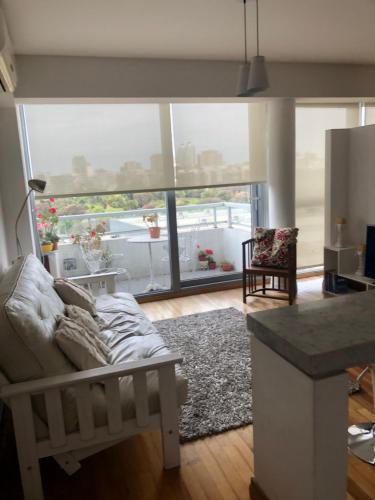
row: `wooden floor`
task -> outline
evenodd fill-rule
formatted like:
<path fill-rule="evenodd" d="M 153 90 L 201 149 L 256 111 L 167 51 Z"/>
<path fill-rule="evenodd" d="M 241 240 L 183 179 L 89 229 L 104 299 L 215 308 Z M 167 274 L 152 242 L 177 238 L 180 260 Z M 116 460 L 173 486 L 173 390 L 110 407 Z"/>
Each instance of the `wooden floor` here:
<path fill-rule="evenodd" d="M 248 488 L 253 469 L 252 438 L 252 427 L 242 428 L 182 445 L 182 467 L 178 470 L 163 472 L 162 465 L 161 448 L 158 433 L 135 437 L 85 460 L 82 469 L 72 477 L 67 477 L 51 459 L 42 460 L 42 474 L 47 499 L 60 500 L 101 500 L 204 499 L 217 500 L 250 499 Z M 230 290 L 143 304 L 142 307 L 152 321 L 233 306 L 244 313 L 276 307 L 288 307 L 284 302 L 250 298 L 247 307 L 242 302 L 240 289 Z M 375 468 L 348 456 L 348 499 L 366 500 L 375 499 Z M 11 442 L 6 456 L 0 462 L 0 498 L 6 500 L 17 500 L 21 497 L 15 452 Z M 370 379 L 365 378 L 362 392 L 349 398 L 349 423 L 371 420 L 375 421 L 375 415 L 372 403 Z M 320 278 L 299 280 L 299 303 L 322 298 Z M 352 376 L 359 372 L 359 368 L 351 370 Z"/>

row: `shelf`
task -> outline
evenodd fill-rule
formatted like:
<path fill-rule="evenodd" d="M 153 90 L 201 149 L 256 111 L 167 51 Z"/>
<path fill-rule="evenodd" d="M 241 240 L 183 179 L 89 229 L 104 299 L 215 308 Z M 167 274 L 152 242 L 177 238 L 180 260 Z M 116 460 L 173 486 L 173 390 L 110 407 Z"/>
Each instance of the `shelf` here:
<path fill-rule="evenodd" d="M 356 250 L 356 248 L 357 247 L 353 246 L 342 247 L 328 246 L 323 247 L 328 250 L 338 252 L 352 250 Z"/>
<path fill-rule="evenodd" d="M 375 285 L 375 281 L 373 278 L 369 278 L 365 276 L 355 275 L 357 274 L 343 273 L 337 273 L 337 275 L 343 278 L 360 283 L 367 285 Z"/>

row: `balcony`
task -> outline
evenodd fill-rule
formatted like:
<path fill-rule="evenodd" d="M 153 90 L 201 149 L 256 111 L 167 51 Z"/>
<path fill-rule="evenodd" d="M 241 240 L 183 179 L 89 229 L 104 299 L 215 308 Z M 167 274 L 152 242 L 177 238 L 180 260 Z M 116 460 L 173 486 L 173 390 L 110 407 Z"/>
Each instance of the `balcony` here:
<path fill-rule="evenodd" d="M 60 242 L 58 256 L 60 272 L 66 277 L 90 274 L 80 245 L 72 244 L 69 234 L 83 228 L 95 228 L 98 222 L 106 220 L 108 229 L 102 239 L 102 248 L 106 250 L 107 258 L 100 263 L 100 272 L 107 270 L 114 270 L 118 271 L 117 290 L 137 294 L 147 293 L 151 281 L 156 282 L 155 291 L 170 290 L 171 283 L 169 239 L 166 208 L 153 208 L 122 211 L 60 216 L 59 223 Z M 197 282 L 211 278 L 223 278 L 241 270 L 241 242 L 249 237 L 251 229 L 250 203 L 219 202 L 180 206 L 176 207 L 180 277 L 180 281 Z M 148 241 L 148 231 L 142 216 L 157 212 L 162 235 L 159 240 Z M 217 265 L 216 269 L 203 269 L 204 264 L 198 260 L 199 245 L 201 249 L 212 249 L 214 259 Z M 224 271 L 220 265 L 224 262 L 230 263 L 234 268 L 230 271 Z"/>

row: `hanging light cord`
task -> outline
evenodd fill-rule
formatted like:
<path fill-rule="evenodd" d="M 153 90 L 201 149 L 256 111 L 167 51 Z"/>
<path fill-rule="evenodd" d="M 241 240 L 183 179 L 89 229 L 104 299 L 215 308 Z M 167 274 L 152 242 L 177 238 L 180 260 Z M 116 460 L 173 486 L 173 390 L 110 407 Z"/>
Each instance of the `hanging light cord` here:
<path fill-rule="evenodd" d="M 256 0 L 256 24 L 257 42 L 257 56 L 259 56 L 259 22 L 258 5 L 258 0 Z"/>
<path fill-rule="evenodd" d="M 247 53 L 247 24 L 246 5 L 246 0 L 243 0 L 243 4 L 244 8 L 243 7 L 244 21 L 244 46 L 245 64 L 249 63 L 248 62 Z"/>

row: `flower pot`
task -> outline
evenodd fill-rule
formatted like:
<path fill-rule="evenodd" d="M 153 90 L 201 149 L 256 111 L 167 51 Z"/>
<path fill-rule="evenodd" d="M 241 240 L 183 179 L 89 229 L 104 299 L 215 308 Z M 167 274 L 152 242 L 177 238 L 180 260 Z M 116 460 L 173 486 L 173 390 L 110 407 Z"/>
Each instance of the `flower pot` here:
<path fill-rule="evenodd" d="M 210 270 L 215 270 L 216 268 L 216 262 L 209 262 L 209 265 L 208 266 Z"/>
<path fill-rule="evenodd" d="M 53 245 L 53 251 L 59 250 L 58 249 L 58 242 L 54 242 Z"/>
<path fill-rule="evenodd" d="M 209 264 L 208 260 L 200 260 L 199 263 L 199 269 L 202 270 L 208 270 L 209 266 Z"/>
<path fill-rule="evenodd" d="M 207 256 L 205 255 L 198 255 L 199 262 L 200 261 L 207 261 Z"/>
<path fill-rule="evenodd" d="M 150 238 L 156 239 L 160 237 L 160 227 L 150 227 L 149 230 L 149 234 Z"/>
<path fill-rule="evenodd" d="M 46 243 L 41 245 L 41 250 L 43 254 L 45 254 L 51 252 L 53 249 L 53 243 Z"/>
<path fill-rule="evenodd" d="M 228 263 L 229 264 L 221 264 L 223 265 L 221 267 L 222 271 L 227 272 L 231 271 L 235 268 L 234 267 L 232 264 Z"/>

